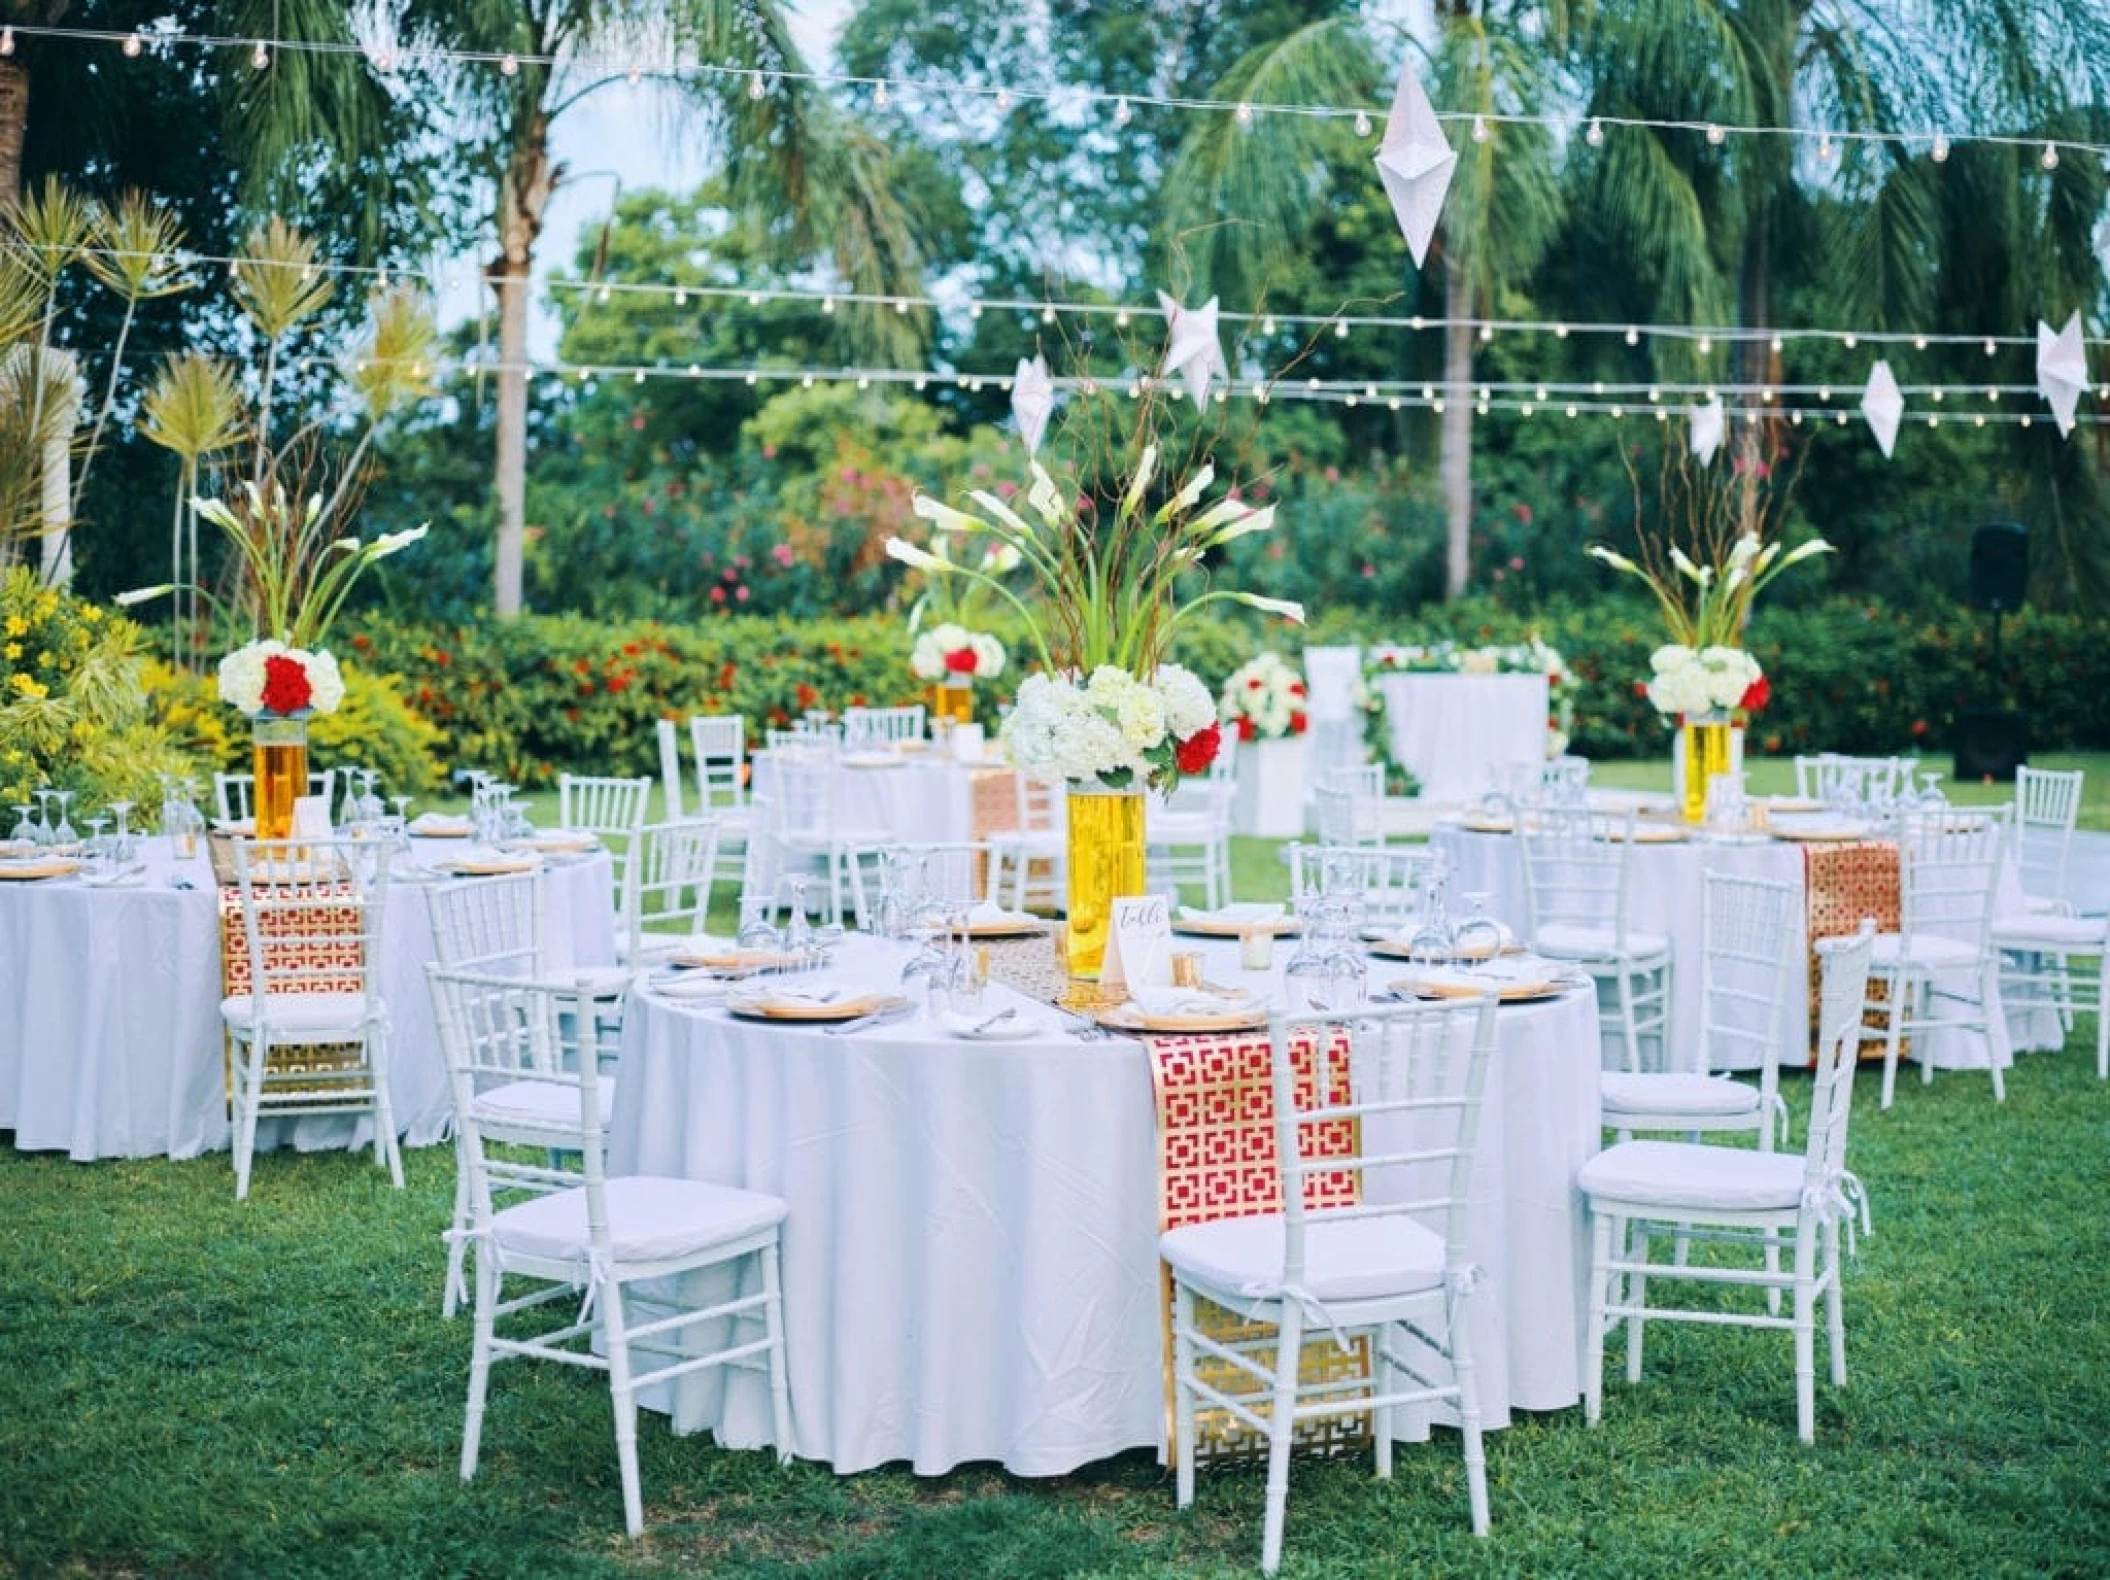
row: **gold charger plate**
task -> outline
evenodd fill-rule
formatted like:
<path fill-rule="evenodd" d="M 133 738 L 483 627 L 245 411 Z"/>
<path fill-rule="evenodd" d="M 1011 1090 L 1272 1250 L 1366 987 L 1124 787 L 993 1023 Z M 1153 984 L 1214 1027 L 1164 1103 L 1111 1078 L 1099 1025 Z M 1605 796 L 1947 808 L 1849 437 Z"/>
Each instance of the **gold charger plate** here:
<path fill-rule="evenodd" d="M 560 833 L 554 832 L 534 837 L 524 842 L 527 849 L 538 852 L 551 853 L 580 853 L 593 851 L 599 847 L 600 841 L 596 835 L 582 832 Z"/>
<path fill-rule="evenodd" d="M 1515 832 L 1515 820 L 1505 818 L 1487 818 L 1476 817 L 1461 819 L 1458 825 L 1461 829 L 1470 832 L 1494 834 L 1506 834 Z"/>
<path fill-rule="evenodd" d="M 997 919 L 969 923 L 966 928 L 967 936 L 972 939 L 1002 939 L 1035 936 L 1047 931 L 1051 924 L 1043 918 L 1029 916 Z"/>
<path fill-rule="evenodd" d="M 516 875 L 536 871 L 541 863 L 533 856 L 518 857 L 497 857 L 485 859 L 458 858 L 446 863 L 444 870 L 456 876 L 483 876 Z"/>
<path fill-rule="evenodd" d="M 667 953 L 662 963 L 674 967 L 720 973 L 736 972 L 743 973 L 786 968 L 799 962 L 799 957 L 784 950 L 736 949 L 702 951 L 678 949 Z"/>
<path fill-rule="evenodd" d="M 1813 798 L 1784 796 L 1765 798 L 1762 803 L 1770 813 L 1817 813 L 1825 809 L 1823 803 Z"/>
<path fill-rule="evenodd" d="M 1766 830 L 1773 839 L 1799 843 L 1836 843 L 1861 842 L 1871 837 L 1867 830 L 1831 828 L 1793 829 L 1773 824 Z"/>
<path fill-rule="evenodd" d="M 71 875 L 81 870 L 84 864 L 78 860 L 67 857 L 53 857 L 42 860 L 0 863 L 0 879 L 24 881 L 31 881 Z"/>
<path fill-rule="evenodd" d="M 467 819 L 455 820 L 442 818 L 427 822 L 415 819 L 406 826 L 406 833 L 415 838 L 439 839 L 468 838 L 473 834 L 473 823 Z"/>
<path fill-rule="evenodd" d="M 1640 824 L 1632 830 L 1631 839 L 1634 844 L 1660 844 L 1686 842 L 1690 837 L 1690 830 L 1683 826 Z M 1624 828 L 1616 828 L 1609 831 L 1608 837 L 1615 841 L 1624 841 L 1630 837 Z"/>
<path fill-rule="evenodd" d="M 1427 999 L 1475 998 L 1481 995 L 1484 985 L 1460 979 L 1438 979 L 1405 977 L 1394 981 L 1387 986 L 1392 993 Z M 1504 1003 L 1530 1002 L 1554 997 L 1566 991 L 1571 984 L 1565 979 L 1494 982 L 1497 1000 Z"/>
<path fill-rule="evenodd" d="M 742 1019 L 822 1023 L 842 1021 L 901 1008 L 908 1002 L 898 995 L 866 993 L 826 1003 L 779 999 L 729 996 L 725 1002 L 728 1013 Z"/>
<path fill-rule="evenodd" d="M 1264 1002 L 1255 1002 L 1217 1013 L 1181 1013 L 1149 1016 L 1132 1003 L 1110 1006 L 1097 1012 L 1096 1019 L 1101 1026 L 1120 1031 L 1150 1033 L 1201 1033 L 1253 1029 L 1266 1025 L 1269 1010 Z"/>
<path fill-rule="evenodd" d="M 1237 938 L 1247 934 L 1266 934 L 1277 937 L 1294 936 L 1298 930 L 1298 924 L 1293 917 L 1284 916 L 1272 919 L 1241 923 L 1211 918 L 1176 919 L 1170 924 L 1173 933 L 1203 937 Z"/>
<path fill-rule="evenodd" d="M 1366 951 L 1373 956 L 1397 959 L 1411 959 L 1410 940 L 1396 935 L 1384 935 L 1366 939 Z M 1477 951 L 1467 954 L 1453 954 L 1446 958 L 1452 963 L 1473 964 L 1487 960 L 1490 956 L 1486 953 Z M 1511 942 L 1502 946 L 1496 953 L 1504 956 L 1519 955 L 1528 952 L 1521 942 Z"/>

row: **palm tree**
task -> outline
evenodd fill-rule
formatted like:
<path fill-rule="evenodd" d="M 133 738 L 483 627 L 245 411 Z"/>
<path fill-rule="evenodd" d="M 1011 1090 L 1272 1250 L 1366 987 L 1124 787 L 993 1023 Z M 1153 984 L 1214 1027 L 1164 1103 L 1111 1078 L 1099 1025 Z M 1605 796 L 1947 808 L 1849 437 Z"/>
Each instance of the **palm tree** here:
<path fill-rule="evenodd" d="M 776 0 L 410 0 L 398 23 L 405 58 L 422 49 L 450 52 L 437 84 L 495 179 L 497 248 L 486 272 L 499 315 L 494 493 L 499 504 L 493 599 L 501 617 L 521 610 L 528 396 L 528 318 L 531 271 L 549 203 L 566 175 L 551 149 L 552 124 L 569 108 L 608 83 L 646 76 L 645 61 L 669 64 L 648 74 L 670 82 L 709 112 L 712 132 L 721 138 L 735 202 L 776 217 L 771 236 L 791 255 L 811 255 L 816 235 L 827 235 L 834 265 L 851 290 L 881 294 L 913 294 L 918 250 L 881 177 L 883 156 L 875 144 L 849 133 L 814 90 Z M 855 325 L 888 354 L 906 354 L 921 332 L 920 316 L 866 311 Z"/>
<path fill-rule="evenodd" d="M 1486 315 L 1499 293 L 1527 279 L 1559 229 L 1562 201 L 1549 137 L 1539 128 L 1482 120 L 1487 135 L 1462 141 L 1434 255 L 1442 272 L 1446 320 L 1440 468 L 1446 507 L 1446 596 L 1462 596 L 1470 571 L 1473 365 L 1477 342 L 1472 320 Z M 1210 230 L 1192 255 L 1205 290 L 1255 294 L 1305 234 L 1313 211 L 1313 179 L 1324 167 L 1324 141 L 1341 137 L 1341 127 L 1307 117 L 1256 114 L 1248 128 L 1229 115 L 1202 122 L 1183 149 L 1168 186 L 1174 230 L 1220 215 L 1238 222 Z M 1438 108 L 1485 117 L 1543 108 L 1557 91 L 1549 45 L 1565 26 L 1566 6 L 1502 0 L 1446 0 L 1437 8 L 1438 34 L 1427 57 Z M 1388 74 L 1359 19 L 1336 16 L 1252 50 L 1210 91 L 1213 98 L 1244 103 L 1365 103 Z"/>
<path fill-rule="evenodd" d="M 1575 60 L 1593 117 L 1631 117 L 1683 125 L 1608 128 L 1599 147 L 1583 149 L 1574 166 L 1578 233 L 1598 238 L 1663 321 L 1735 323 L 1743 329 L 1731 375 L 1747 386 L 1780 382 L 1780 355 L 1762 331 L 1774 325 L 1783 226 L 1797 206 L 1822 197 L 1832 298 L 1849 320 L 1871 328 L 1928 324 L 1942 251 L 1937 218 L 1942 174 L 1933 146 L 1762 136 L 1709 137 L 1696 127 L 1826 129 L 1843 134 L 1966 126 L 2051 130 L 2077 97 L 2101 101 L 2110 76 L 2110 18 L 2100 8 L 2020 0 L 1953 0 L 1939 8 L 1904 7 L 1872 0 L 1593 0 L 1577 30 Z M 1741 454 L 1756 457 L 1765 424 L 1747 421 L 1738 428 Z M 2066 215 L 2082 251 L 2095 210 Z M 2070 256 L 2074 236 L 2052 242 Z"/>

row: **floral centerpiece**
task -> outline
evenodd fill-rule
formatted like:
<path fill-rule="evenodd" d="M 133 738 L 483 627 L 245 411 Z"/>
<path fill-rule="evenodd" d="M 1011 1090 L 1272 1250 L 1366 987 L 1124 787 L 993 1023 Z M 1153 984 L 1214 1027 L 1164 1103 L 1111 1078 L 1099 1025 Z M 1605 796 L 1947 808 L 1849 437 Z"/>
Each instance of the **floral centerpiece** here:
<path fill-rule="evenodd" d="M 1214 700 L 1198 677 L 1165 657 L 1170 637 L 1182 621 L 1211 603 L 1233 601 L 1302 622 L 1301 607 L 1239 591 L 1209 587 L 1182 598 L 1181 578 L 1203 579 L 1206 556 L 1227 543 L 1273 525 L 1273 506 L 1256 508 L 1232 496 L 1202 505 L 1215 474 L 1206 464 L 1152 506 L 1158 475 L 1158 448 L 1146 445 L 1133 472 L 1103 510 L 1074 486 L 1061 487 L 1036 460 L 1022 513 L 988 491 L 972 491 L 973 514 L 919 494 L 915 512 L 948 533 L 979 534 L 1015 550 L 1038 595 L 1035 606 L 986 572 L 895 538 L 886 544 L 889 555 L 932 576 L 963 577 L 990 588 L 1020 616 L 1037 670 L 1025 679 L 999 737 L 1009 761 L 1032 778 L 1069 787 L 1068 932 L 1071 970 L 1095 974 L 1103 953 L 1113 897 L 1142 892 L 1142 788 L 1168 790 L 1214 763 L 1223 737 Z"/>
<path fill-rule="evenodd" d="M 262 636 L 225 655 L 218 669 L 218 697 L 251 719 L 255 763 L 255 831 L 258 838 L 283 838 L 291 833 L 293 801 L 308 792 L 306 719 L 337 710 L 345 689 L 335 657 L 321 644 L 354 584 L 374 564 L 424 538 L 425 525 L 365 541 L 332 530 L 346 496 L 313 491 L 297 503 L 269 471 L 262 479 L 245 479 L 229 499 L 193 499 L 196 514 L 221 529 L 239 554 L 244 601 Z"/>
<path fill-rule="evenodd" d="M 1682 729 L 1681 809 L 1688 823 L 1704 820 L 1708 781 L 1733 770 L 1736 727 L 1770 700 L 1770 684 L 1755 658 L 1743 647 L 1743 632 L 1756 594 L 1790 566 L 1831 551 L 1831 544 L 1818 537 L 1786 550 L 1780 542 L 1763 543 L 1756 531 L 1746 531 L 1701 560 L 1674 544 L 1661 551 L 1661 558 L 1639 562 L 1601 545 L 1590 546 L 1589 554 L 1646 584 L 1664 617 L 1671 640 L 1654 651 L 1646 694 L 1659 713 Z"/>
<path fill-rule="evenodd" d="M 932 531 L 925 551 L 936 559 L 970 569 L 986 580 L 940 573 L 926 575 L 924 590 L 910 612 L 911 671 L 927 684 L 926 700 L 932 716 L 966 723 L 974 717 L 973 683 L 1000 675 L 1008 657 L 1001 641 L 985 630 L 987 598 L 1022 561 L 1018 548 L 996 539 L 976 547 L 953 542 L 956 534 L 942 525 Z"/>
<path fill-rule="evenodd" d="M 911 651 L 911 668 L 917 677 L 933 684 L 933 690 L 952 694 L 935 698 L 934 715 L 963 719 L 972 717 L 972 700 L 967 690 L 974 679 L 995 677 L 1003 671 L 1007 655 L 1001 642 L 993 636 L 949 621 L 917 635 Z"/>
<path fill-rule="evenodd" d="M 1309 727 L 1307 688 L 1300 672 L 1271 650 L 1246 662 L 1227 679 L 1219 696 L 1219 717 L 1231 726 L 1239 743 L 1302 736 Z"/>

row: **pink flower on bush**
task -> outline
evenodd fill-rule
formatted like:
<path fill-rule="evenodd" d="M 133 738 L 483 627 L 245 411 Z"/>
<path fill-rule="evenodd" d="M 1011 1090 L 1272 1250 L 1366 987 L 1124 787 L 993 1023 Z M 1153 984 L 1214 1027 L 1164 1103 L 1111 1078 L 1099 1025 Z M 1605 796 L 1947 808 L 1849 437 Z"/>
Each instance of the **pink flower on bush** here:
<path fill-rule="evenodd" d="M 793 547 L 787 543 L 781 543 L 774 546 L 771 552 L 773 557 L 779 565 L 788 568 L 796 563 L 797 555 Z"/>

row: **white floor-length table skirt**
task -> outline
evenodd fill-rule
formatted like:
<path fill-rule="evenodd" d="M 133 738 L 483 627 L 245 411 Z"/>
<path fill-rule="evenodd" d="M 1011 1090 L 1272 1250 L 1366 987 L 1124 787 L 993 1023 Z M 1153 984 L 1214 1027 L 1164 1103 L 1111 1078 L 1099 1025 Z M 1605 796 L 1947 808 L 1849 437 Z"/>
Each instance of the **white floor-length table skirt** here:
<path fill-rule="evenodd" d="M 1634 929 L 1669 936 L 1672 945 L 1671 1044 L 1674 1059 L 1688 1061 L 1696 1055 L 1702 1008 L 1702 922 L 1707 871 L 1793 884 L 1800 893 L 1805 885 L 1804 845 L 1788 840 L 1746 837 L 1723 840 L 1701 834 L 1680 842 L 1638 844 L 1632 854 L 1629 922 Z M 1459 897 L 1477 891 L 1490 895 L 1489 913 L 1521 930 L 1526 916 L 1521 847 L 1516 836 L 1438 824 L 1429 843 L 1449 860 L 1452 920 L 1463 914 Z M 1964 1032 L 1943 1032 L 1921 1040 L 1935 1068 L 1987 1068 L 1992 1059 L 2007 1067 L 2016 1049 L 2060 1045 L 2055 1016 L 2038 1013 L 2007 1016 L 1999 1002 L 1995 980 L 1990 1039 Z M 1793 1004 L 1809 1003 L 1809 954 L 1804 907 L 1793 913 L 1788 991 Z M 1810 1063 L 1808 1013 L 1788 1012 L 1778 1047 L 1778 1062 L 1801 1069 Z M 2000 909 L 2020 909 L 2020 883 L 2011 865 L 2002 873 Z"/>
<path fill-rule="evenodd" d="M 717 1007 L 632 994 L 610 1143 L 612 1169 L 697 1178 L 777 1193 L 790 1203 L 783 1235 L 785 1317 L 797 1453 L 847 1473 L 902 1460 L 923 1474 L 993 1460 L 1022 1475 L 1059 1474 L 1132 1447 L 1163 1445 L 1164 1406 L 1153 1102 L 1146 1050 L 1133 1040 L 1082 1042 L 1061 1032 L 1054 1012 L 998 987 L 991 1002 L 1041 1018 L 1047 1035 L 1006 1044 L 960 1041 L 928 1021 L 904 1021 L 837 1038 L 811 1028 L 736 1020 Z M 1474 1336 L 1485 1422 L 1501 1427 L 1514 1409 L 1562 1409 L 1579 1399 L 1587 1245 L 1574 1174 L 1600 1144 L 1594 996 L 1586 988 L 1540 1004 L 1505 1008 L 1482 1121 L 1472 1206 L 1473 1253 L 1489 1275 Z M 757 1446 L 769 1438 L 767 1390 L 759 1376 L 710 1372 L 681 1380 L 670 1407 L 679 1430 L 711 1429 L 728 1446 Z M 830 980 L 897 981 L 900 949 L 853 937 Z M 1232 951 L 1209 951 L 1216 980 L 1239 980 Z"/>
<path fill-rule="evenodd" d="M 230 1146 L 220 1013 L 222 975 L 216 886 L 206 857 L 177 862 L 163 838 L 142 841 L 146 870 L 136 887 L 94 887 L 79 881 L 0 882 L 0 1130 L 12 1130 L 17 1149 L 62 1151 L 76 1160 L 149 1156 L 190 1157 Z M 383 922 L 384 994 L 390 1013 L 390 1090 L 397 1129 L 409 1145 L 432 1144 L 446 1134 L 452 1103 L 424 972 L 434 952 L 423 882 L 392 881 Z M 544 867 L 544 938 L 552 967 L 606 965 L 614 960 L 611 864 L 605 852 Z M 290 1143 L 304 1150 L 366 1145 L 371 1121 L 347 1115 L 266 1121 L 259 1127 L 259 1147 Z M 417 840 L 408 861 L 436 865 L 462 849 L 461 841 Z"/>
<path fill-rule="evenodd" d="M 1385 675 L 1381 682 L 1394 759 L 1409 768 L 1420 782 L 1422 799 L 1429 802 L 1466 803 L 1505 786 L 1505 772 L 1513 765 L 1541 766 L 1546 754 L 1549 693 L 1545 675 L 1401 672 Z"/>

